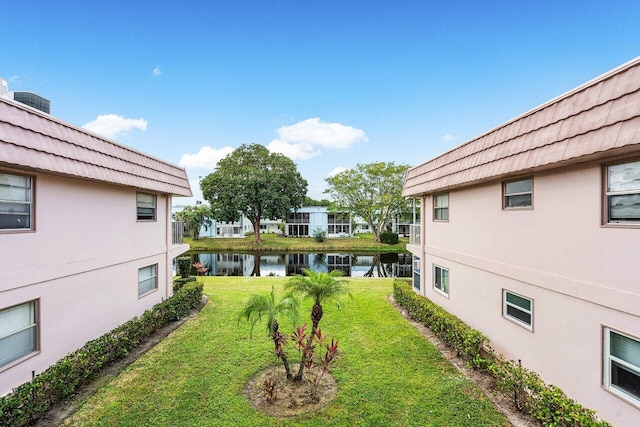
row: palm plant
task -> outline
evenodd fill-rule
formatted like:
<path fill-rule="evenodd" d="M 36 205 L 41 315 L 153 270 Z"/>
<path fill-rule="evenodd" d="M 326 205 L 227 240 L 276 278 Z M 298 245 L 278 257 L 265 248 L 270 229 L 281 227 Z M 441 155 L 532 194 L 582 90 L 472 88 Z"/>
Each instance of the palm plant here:
<path fill-rule="evenodd" d="M 250 297 L 245 306 L 239 315 L 238 322 L 244 318 L 251 326 L 251 335 L 256 325 L 263 317 L 266 321 L 267 332 L 274 343 L 274 354 L 281 359 L 285 368 L 288 380 L 292 378 L 286 352 L 282 349 L 288 338 L 279 330 L 278 316 L 284 317 L 294 325 L 298 317 L 298 299 L 291 295 L 285 295 L 280 301 L 276 302 L 275 292 L 272 285 L 271 293 L 261 295 L 255 294 Z"/>
<path fill-rule="evenodd" d="M 314 303 L 311 312 L 312 327 L 302 351 L 301 360 L 297 374 L 293 378 L 294 381 L 300 381 L 308 358 L 313 349 L 313 341 L 318 329 L 318 325 L 323 316 L 323 309 L 322 304 L 327 302 L 334 301 L 340 306 L 340 302 L 339 298 L 345 295 L 351 296 L 350 291 L 346 285 L 346 280 L 340 280 L 336 278 L 342 276 L 342 272 L 338 270 L 334 270 L 329 273 L 304 269 L 303 271 L 304 275 L 293 276 L 285 285 L 285 289 L 291 294 L 306 298 L 312 299 Z"/>

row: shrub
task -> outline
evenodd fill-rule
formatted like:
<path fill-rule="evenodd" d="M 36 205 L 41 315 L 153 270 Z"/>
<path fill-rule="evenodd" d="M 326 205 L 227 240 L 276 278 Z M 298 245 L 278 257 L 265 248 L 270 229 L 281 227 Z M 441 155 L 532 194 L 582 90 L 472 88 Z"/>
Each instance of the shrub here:
<path fill-rule="evenodd" d="M 189 282 L 196 281 L 196 277 L 192 276 L 190 276 L 185 278 L 181 277 L 173 280 L 173 291 L 174 293 L 181 289 L 184 285 L 185 284 Z"/>
<path fill-rule="evenodd" d="M 31 425 L 54 404 L 70 397 L 77 391 L 78 387 L 86 383 L 110 363 L 126 355 L 142 341 L 170 322 L 182 318 L 198 305 L 202 299 L 203 285 L 192 281 L 171 297 L 143 313 L 140 317 L 136 317 L 94 340 L 88 342 L 81 348 L 67 355 L 38 375 L 32 380 L 17 387 L 9 394 L 0 398 L 0 426 L 16 426 Z"/>
<path fill-rule="evenodd" d="M 325 231 L 321 228 L 315 228 L 313 232 L 313 237 L 316 242 L 324 242 L 326 235 Z"/>
<path fill-rule="evenodd" d="M 191 268 L 191 257 L 187 256 L 182 256 L 177 258 L 177 262 L 178 270 L 179 273 L 183 279 L 189 277 Z"/>
<path fill-rule="evenodd" d="M 381 243 L 383 243 L 393 245 L 397 244 L 399 240 L 398 234 L 396 233 L 384 232 L 380 234 L 380 239 Z"/>
<path fill-rule="evenodd" d="M 412 289 L 410 280 L 396 279 L 394 283 L 394 298 L 407 312 L 413 319 L 421 322 L 435 333 L 441 341 L 456 351 L 457 355 L 466 359 L 473 368 L 484 370 L 496 380 L 496 388 L 511 400 L 517 409 L 528 414 L 546 426 L 570 427 L 575 426 L 600 427 L 610 426 L 610 424 L 597 418 L 593 410 L 585 408 L 570 398 L 559 388 L 553 385 L 548 385 L 534 372 L 523 367 L 520 362 L 509 360 L 496 353 L 488 346 L 489 340 L 481 333 L 471 328 L 459 319 L 424 297 L 417 295 Z"/>

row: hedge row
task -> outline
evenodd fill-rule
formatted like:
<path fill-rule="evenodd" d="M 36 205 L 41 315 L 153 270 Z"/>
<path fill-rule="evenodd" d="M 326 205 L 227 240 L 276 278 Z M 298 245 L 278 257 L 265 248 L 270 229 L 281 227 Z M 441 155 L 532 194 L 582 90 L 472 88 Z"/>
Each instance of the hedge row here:
<path fill-rule="evenodd" d="M 71 397 L 81 385 L 86 383 L 109 364 L 125 356 L 141 342 L 172 321 L 178 320 L 186 315 L 202 301 L 203 284 L 195 282 L 190 282 L 184 286 L 170 298 L 156 305 L 151 309 L 144 312 L 140 317 L 136 317 L 94 340 L 88 342 L 81 348 L 61 359 L 30 381 L 19 386 L 10 393 L 0 399 L 0 426 L 22 426 L 32 424 L 56 403 Z"/>
<path fill-rule="evenodd" d="M 468 361 L 471 366 L 476 369 L 486 370 L 495 380 L 496 388 L 513 401 L 516 408 L 539 421 L 545 426 L 566 426 L 605 427 L 611 424 L 597 418 L 594 410 L 585 408 L 570 398 L 558 387 L 546 384 L 536 373 L 525 368 L 518 362 L 508 360 L 496 353 L 488 346 L 489 340 L 481 333 L 473 329 L 456 317 L 424 297 L 418 295 L 413 291 L 410 281 L 397 279 L 394 282 L 394 298 L 414 320 L 421 322 L 432 330 L 441 341 L 455 350 L 458 355 Z"/>

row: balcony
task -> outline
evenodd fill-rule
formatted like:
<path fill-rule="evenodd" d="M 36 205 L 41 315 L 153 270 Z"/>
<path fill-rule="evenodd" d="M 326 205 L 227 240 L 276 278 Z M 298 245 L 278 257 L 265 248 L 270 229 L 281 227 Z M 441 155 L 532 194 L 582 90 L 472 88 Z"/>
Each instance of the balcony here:
<path fill-rule="evenodd" d="M 410 233 L 409 236 L 409 243 L 415 245 L 420 245 L 421 241 L 421 228 L 419 224 L 411 224 L 409 228 Z"/>
<path fill-rule="evenodd" d="M 180 221 L 172 221 L 171 226 L 172 224 L 172 244 L 174 245 L 178 245 L 183 243 L 184 229 L 184 223 Z"/>

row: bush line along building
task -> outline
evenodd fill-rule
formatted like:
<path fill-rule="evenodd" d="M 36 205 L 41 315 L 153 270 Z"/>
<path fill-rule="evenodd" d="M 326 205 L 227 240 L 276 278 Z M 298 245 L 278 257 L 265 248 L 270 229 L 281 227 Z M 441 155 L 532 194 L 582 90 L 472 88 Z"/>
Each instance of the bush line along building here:
<path fill-rule="evenodd" d="M 402 195 L 422 201 L 420 225 L 415 224 L 408 248 L 414 256 L 414 289 L 488 336 L 494 349 L 540 374 L 545 382 L 559 386 L 570 396 L 616 426 L 638 425 L 640 412 L 640 57 L 408 171 Z"/>
<path fill-rule="evenodd" d="M 0 395 L 29 380 L 67 354 L 172 295 L 172 260 L 190 247 L 182 243 L 182 230 L 171 222 L 171 196 L 192 196 L 185 170 L 63 122 L 6 97 L 0 96 L 0 256 L 2 263 L 0 274 Z"/>

